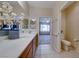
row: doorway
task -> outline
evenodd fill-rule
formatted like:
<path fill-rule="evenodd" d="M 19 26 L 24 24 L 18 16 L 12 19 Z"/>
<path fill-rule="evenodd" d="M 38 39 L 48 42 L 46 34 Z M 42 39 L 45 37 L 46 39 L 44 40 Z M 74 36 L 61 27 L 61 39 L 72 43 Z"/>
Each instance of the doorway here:
<path fill-rule="evenodd" d="M 51 18 L 49 17 L 40 17 L 39 20 L 39 44 L 50 44 L 50 26 Z"/>

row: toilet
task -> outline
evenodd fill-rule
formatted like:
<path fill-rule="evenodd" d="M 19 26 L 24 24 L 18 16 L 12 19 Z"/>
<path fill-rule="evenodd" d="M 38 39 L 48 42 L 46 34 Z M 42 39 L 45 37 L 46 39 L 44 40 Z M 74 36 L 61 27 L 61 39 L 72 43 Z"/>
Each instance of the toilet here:
<path fill-rule="evenodd" d="M 79 52 L 79 40 L 78 39 L 74 39 L 74 45 L 77 52 Z"/>
<path fill-rule="evenodd" d="M 61 45 L 65 51 L 69 51 L 69 50 L 71 46 L 71 42 L 64 39 L 64 34 L 62 30 L 61 35 L 61 44 L 63 45 Z"/>
<path fill-rule="evenodd" d="M 71 42 L 68 41 L 63 39 L 62 41 L 63 47 L 65 51 L 69 51 L 69 49 L 71 46 Z"/>

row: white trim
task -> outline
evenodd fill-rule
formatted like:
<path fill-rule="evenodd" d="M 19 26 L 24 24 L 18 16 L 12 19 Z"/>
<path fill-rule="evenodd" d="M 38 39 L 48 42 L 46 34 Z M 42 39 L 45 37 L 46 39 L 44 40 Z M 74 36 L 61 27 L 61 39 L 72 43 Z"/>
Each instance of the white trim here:
<path fill-rule="evenodd" d="M 66 1 L 63 6 L 62 6 L 60 10 L 62 11 L 66 9 L 67 7 L 73 3 L 75 2 L 73 1 Z"/>

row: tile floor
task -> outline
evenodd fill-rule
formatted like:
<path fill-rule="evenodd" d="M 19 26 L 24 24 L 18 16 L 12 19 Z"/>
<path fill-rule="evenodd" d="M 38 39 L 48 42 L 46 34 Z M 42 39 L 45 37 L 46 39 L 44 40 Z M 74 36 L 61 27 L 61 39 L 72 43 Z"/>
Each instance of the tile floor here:
<path fill-rule="evenodd" d="M 50 44 L 41 44 L 43 45 L 39 45 L 36 52 L 35 57 L 36 58 L 79 58 L 79 52 L 78 52 L 75 50 L 71 50 L 67 52 L 68 51 L 64 51 L 59 53 L 54 50 L 53 49 Z"/>
<path fill-rule="evenodd" d="M 50 35 L 39 35 L 39 44 L 50 44 Z"/>

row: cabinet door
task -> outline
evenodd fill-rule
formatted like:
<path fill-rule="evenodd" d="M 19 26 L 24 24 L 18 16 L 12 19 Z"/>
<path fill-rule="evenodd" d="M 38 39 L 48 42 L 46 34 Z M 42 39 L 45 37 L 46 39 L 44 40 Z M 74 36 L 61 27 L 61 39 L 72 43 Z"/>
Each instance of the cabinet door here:
<path fill-rule="evenodd" d="M 33 41 L 33 56 L 35 56 L 36 46 L 36 38 L 34 38 Z"/>
<path fill-rule="evenodd" d="M 27 58 L 32 58 L 33 56 L 33 49 L 31 47 L 28 54 L 26 57 Z"/>
<path fill-rule="evenodd" d="M 39 43 L 38 42 L 38 33 L 36 36 L 36 48 L 37 48 Z"/>
<path fill-rule="evenodd" d="M 35 56 L 36 49 L 38 45 L 38 35 L 36 35 L 30 43 L 23 52 L 20 56 L 20 58 L 31 58 Z"/>
<path fill-rule="evenodd" d="M 28 51 L 29 49 L 27 56 L 26 54 L 26 58 L 32 58 L 33 56 L 33 41 L 32 41 L 29 46 L 29 48 Z"/>
<path fill-rule="evenodd" d="M 32 41 L 28 46 L 27 48 L 26 46 L 26 48 L 20 56 L 20 58 L 28 58 L 28 55 L 30 59 L 31 56 L 29 56 L 29 53 L 31 53 L 30 50 L 32 51 L 34 51 L 30 49 L 34 49 L 32 47 Z M 32 52 L 32 54 L 33 54 L 33 53 Z"/>

